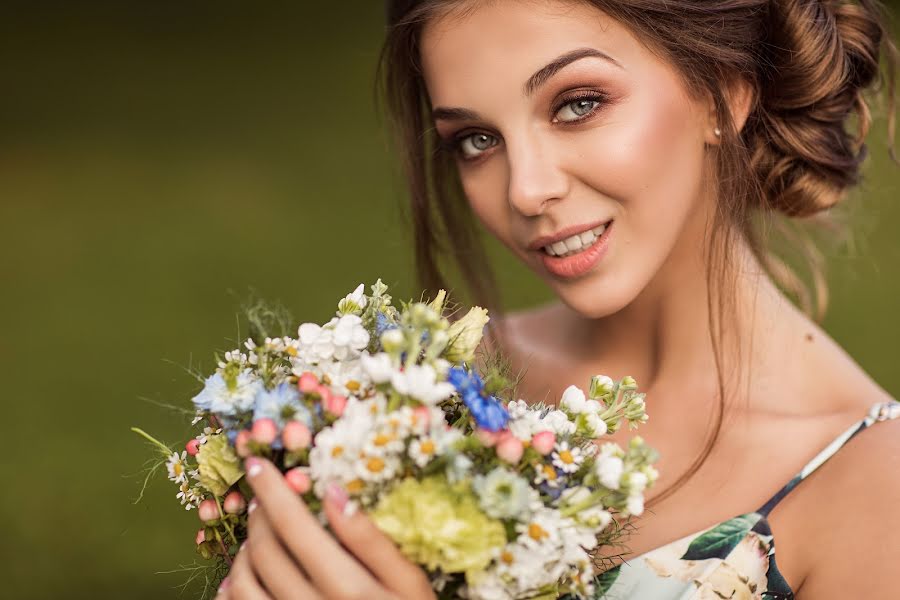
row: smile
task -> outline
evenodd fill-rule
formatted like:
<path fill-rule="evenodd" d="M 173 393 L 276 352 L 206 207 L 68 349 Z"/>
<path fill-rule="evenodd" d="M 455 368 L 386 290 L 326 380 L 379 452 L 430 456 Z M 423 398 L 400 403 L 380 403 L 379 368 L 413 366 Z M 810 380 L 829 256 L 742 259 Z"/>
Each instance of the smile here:
<path fill-rule="evenodd" d="M 552 274 L 558 277 L 567 279 L 579 277 L 589 272 L 605 255 L 609 247 L 609 242 L 613 227 L 613 220 L 594 228 L 542 247 L 539 251 L 544 267 Z"/>

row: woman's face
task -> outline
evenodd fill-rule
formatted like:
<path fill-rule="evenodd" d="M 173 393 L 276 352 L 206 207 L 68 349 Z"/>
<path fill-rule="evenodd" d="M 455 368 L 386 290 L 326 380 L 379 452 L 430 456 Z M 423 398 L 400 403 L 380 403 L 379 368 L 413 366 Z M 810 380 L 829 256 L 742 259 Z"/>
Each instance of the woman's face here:
<path fill-rule="evenodd" d="M 621 310 L 647 289 L 664 290 L 685 281 L 686 269 L 696 269 L 710 200 L 703 192 L 709 143 L 716 143 L 709 106 L 691 99 L 673 66 L 642 45 L 624 26 L 584 2 L 500 0 L 480 6 L 463 16 L 452 14 L 429 23 L 423 32 L 421 50 L 425 79 L 439 137 L 454 152 L 466 197 L 483 225 L 551 286 L 566 304 L 588 317 L 602 317 Z"/>

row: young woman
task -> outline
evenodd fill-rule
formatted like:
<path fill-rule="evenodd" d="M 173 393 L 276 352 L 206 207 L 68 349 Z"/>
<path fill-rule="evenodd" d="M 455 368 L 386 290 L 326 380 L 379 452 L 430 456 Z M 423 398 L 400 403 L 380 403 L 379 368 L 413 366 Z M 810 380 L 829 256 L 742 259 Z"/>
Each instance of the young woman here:
<path fill-rule="evenodd" d="M 660 479 L 626 543 L 625 563 L 616 567 L 610 598 L 896 598 L 900 587 L 900 418 L 900 407 L 783 293 L 785 289 L 812 306 L 816 301 L 767 250 L 763 233 L 782 221 L 827 213 L 857 180 L 871 117 L 862 94 L 878 83 L 880 54 L 894 51 L 871 0 L 422 0 L 392 3 L 384 80 L 409 175 L 420 277 L 432 289 L 443 283 L 436 261 L 441 252 L 453 254 L 478 300 L 496 308 L 488 269 L 474 233 L 478 221 L 554 289 L 558 302 L 495 319 L 492 339 L 525 374 L 519 391 L 527 400 L 557 399 L 565 386 L 599 373 L 635 376 L 647 393 L 650 421 L 640 433 L 660 451 Z M 221 594 L 229 598 L 344 598 L 431 597 L 427 582 L 363 516 L 340 517 L 340 493 L 325 502 L 339 544 L 319 526 L 266 462 L 249 469 L 261 505 L 251 518 L 250 538 Z"/>

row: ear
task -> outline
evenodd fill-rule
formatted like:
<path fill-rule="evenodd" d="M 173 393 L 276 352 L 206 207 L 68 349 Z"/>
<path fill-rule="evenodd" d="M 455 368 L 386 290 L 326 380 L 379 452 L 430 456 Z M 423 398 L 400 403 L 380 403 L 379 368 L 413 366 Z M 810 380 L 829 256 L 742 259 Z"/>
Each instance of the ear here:
<path fill-rule="evenodd" d="M 735 130 L 740 133 L 748 118 L 755 99 L 755 89 L 747 78 L 740 76 L 733 76 L 729 82 L 725 91 L 725 100 L 729 109 Z M 721 141 L 721 137 L 714 134 L 717 127 L 721 128 L 714 103 L 710 97 L 708 104 L 707 125 L 704 137 L 707 144 L 718 145 Z"/>

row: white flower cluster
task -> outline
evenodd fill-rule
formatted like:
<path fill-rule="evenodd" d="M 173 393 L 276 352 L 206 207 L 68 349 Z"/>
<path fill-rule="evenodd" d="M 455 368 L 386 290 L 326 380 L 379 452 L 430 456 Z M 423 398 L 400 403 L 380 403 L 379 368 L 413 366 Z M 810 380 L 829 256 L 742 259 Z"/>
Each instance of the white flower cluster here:
<path fill-rule="evenodd" d="M 384 485 L 393 481 L 406 463 L 410 461 L 422 469 L 437 456 L 445 455 L 462 436 L 460 430 L 447 428 L 443 413 L 439 408 L 403 406 L 391 411 L 387 411 L 387 399 L 380 393 L 371 399 L 361 400 L 351 398 L 341 418 L 318 433 L 309 456 L 309 469 L 316 495 L 323 498 L 328 486 L 333 483 L 339 484 L 364 505 L 371 505 Z"/>

